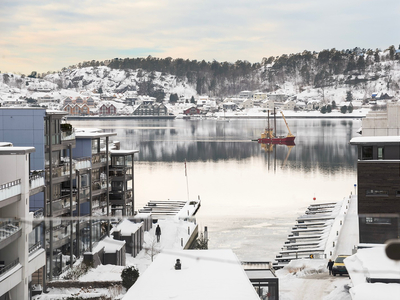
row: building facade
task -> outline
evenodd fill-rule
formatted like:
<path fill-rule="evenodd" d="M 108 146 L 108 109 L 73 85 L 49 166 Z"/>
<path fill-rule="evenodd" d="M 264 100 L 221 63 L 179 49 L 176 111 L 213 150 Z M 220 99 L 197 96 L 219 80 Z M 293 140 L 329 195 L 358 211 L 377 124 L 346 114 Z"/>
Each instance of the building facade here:
<path fill-rule="evenodd" d="M 3 170 L 7 170 L 7 172 L 0 172 L 0 292 L 0 300 L 19 299 L 31 299 L 32 295 L 33 287 L 43 286 L 44 281 L 43 277 L 46 259 L 45 251 L 40 232 L 35 224 L 39 223 L 42 218 L 37 214 L 29 212 L 29 196 L 43 190 L 44 184 L 44 178 L 40 177 L 30 176 L 30 154 L 35 151 L 35 147 L 14 147 L 8 143 L 0 143 L 0 164 Z"/>
<path fill-rule="evenodd" d="M 358 183 L 358 203 L 359 231 L 360 243 L 384 244 L 388 239 L 398 239 L 400 236 L 400 224 L 399 220 L 400 210 L 400 179 L 399 175 L 400 153 L 400 136 L 389 136 L 367 137 L 359 137 L 353 138 L 350 143 L 358 147 L 357 179 Z"/>
<path fill-rule="evenodd" d="M 44 173 L 45 187 L 30 195 L 29 204 L 29 210 L 33 213 L 37 214 L 41 213 L 48 221 L 36 224 L 42 233 L 43 246 L 46 251 L 46 277 L 51 280 L 73 264 L 76 257 L 80 257 L 85 251 L 92 251 L 92 245 L 103 237 L 109 235 L 110 225 L 108 217 L 111 213 L 110 193 L 112 189 L 110 176 L 111 156 L 111 141 L 108 139 L 117 133 L 106 133 L 99 130 L 76 131 L 65 119 L 66 112 L 47 111 L 43 109 L 14 109 L 0 108 L 0 142 L 11 142 L 16 146 L 33 146 L 37 149 L 31 156 L 29 169 L 36 173 Z M 130 186 L 130 190 L 126 189 L 123 200 L 130 205 L 125 205 L 123 215 L 134 215 L 133 176 L 133 156 L 135 152 L 129 151 L 121 156 L 129 156 L 130 162 L 124 165 L 126 174 L 119 180 Z M 97 218 L 80 218 L 84 216 L 97 216 Z"/>

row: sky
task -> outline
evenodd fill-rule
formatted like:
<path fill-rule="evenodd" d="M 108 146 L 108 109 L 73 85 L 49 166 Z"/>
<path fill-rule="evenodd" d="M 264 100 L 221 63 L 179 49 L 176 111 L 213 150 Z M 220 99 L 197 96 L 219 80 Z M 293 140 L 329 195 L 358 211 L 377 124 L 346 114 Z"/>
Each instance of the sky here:
<path fill-rule="evenodd" d="M 246 60 L 252 63 L 259 62 L 265 57 L 301 52 L 305 50 L 318 51 L 325 49 L 379 48 L 383 50 L 392 44 L 398 47 L 400 40 L 397 20 L 400 13 L 400 2 L 396 0 L 286 0 L 282 1 L 270 0 L 124 0 L 65 0 L 61 1 L 43 0 L 0 0 L 0 71 L 27 74 L 36 71 L 40 72 L 55 71 L 85 61 L 132 57 L 166 57 L 212 61 L 212 60 L 234 62 L 238 60 Z"/>

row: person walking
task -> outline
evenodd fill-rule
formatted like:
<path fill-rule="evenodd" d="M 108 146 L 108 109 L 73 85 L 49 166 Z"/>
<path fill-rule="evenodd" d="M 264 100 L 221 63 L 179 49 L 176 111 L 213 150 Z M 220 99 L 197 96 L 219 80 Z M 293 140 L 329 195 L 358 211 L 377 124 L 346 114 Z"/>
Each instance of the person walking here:
<path fill-rule="evenodd" d="M 157 237 L 157 242 L 160 242 L 161 230 L 160 226 L 158 224 L 155 231 L 155 233 Z"/>
<path fill-rule="evenodd" d="M 329 270 L 329 275 L 332 275 L 332 270 L 334 262 L 330 259 L 329 260 L 329 261 L 327 265 L 327 267 Z"/>

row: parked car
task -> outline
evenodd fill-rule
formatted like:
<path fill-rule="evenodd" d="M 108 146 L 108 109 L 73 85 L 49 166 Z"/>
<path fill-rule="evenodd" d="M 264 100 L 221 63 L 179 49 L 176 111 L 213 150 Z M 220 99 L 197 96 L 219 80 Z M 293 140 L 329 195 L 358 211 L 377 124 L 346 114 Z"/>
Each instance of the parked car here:
<path fill-rule="evenodd" d="M 344 263 L 344 259 L 350 255 L 340 255 L 335 259 L 334 264 L 332 270 L 333 277 L 334 276 L 336 276 L 336 274 L 340 274 L 341 277 L 344 274 L 348 274 L 348 272 L 346 268 Z"/>

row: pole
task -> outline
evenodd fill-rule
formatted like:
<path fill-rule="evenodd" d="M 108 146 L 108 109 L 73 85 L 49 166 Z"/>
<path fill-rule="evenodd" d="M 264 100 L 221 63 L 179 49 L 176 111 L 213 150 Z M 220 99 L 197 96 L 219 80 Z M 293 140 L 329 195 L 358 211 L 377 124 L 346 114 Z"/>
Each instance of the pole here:
<path fill-rule="evenodd" d="M 185 174 L 186 180 L 187 190 L 187 194 L 188 202 L 190 198 L 189 197 L 189 193 L 188 178 L 187 173 L 186 158 L 185 161 Z"/>

